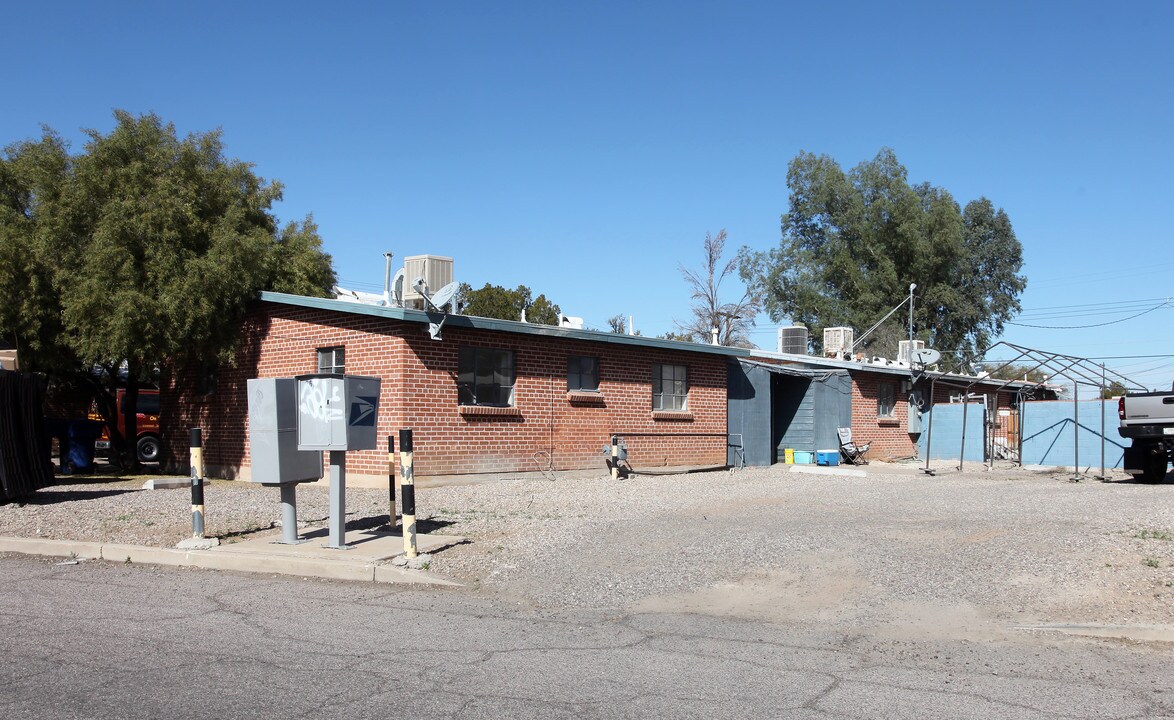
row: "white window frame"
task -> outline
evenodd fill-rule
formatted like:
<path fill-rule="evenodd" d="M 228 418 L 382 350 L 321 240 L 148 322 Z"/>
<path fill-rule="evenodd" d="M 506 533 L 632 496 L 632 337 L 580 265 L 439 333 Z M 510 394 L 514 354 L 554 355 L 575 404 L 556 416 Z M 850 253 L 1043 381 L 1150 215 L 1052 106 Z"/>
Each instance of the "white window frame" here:
<path fill-rule="evenodd" d="M 652 411 L 683 412 L 688 410 L 688 369 L 686 365 L 664 364 L 652 365 Z"/>
<path fill-rule="evenodd" d="M 331 346 L 316 349 L 318 374 L 345 374 L 345 346 Z"/>

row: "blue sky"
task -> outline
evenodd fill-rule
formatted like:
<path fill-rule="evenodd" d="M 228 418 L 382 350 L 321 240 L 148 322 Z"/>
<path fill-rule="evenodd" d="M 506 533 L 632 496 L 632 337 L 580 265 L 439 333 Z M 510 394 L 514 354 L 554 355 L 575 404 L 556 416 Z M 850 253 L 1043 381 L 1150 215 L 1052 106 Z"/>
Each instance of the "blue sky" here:
<path fill-rule="evenodd" d="M 157 113 L 184 133 L 222 128 L 229 155 L 253 162 L 261 175 L 285 183 L 285 200 L 275 209 L 284 222 L 313 212 L 344 287 L 381 290 L 384 253 L 453 255 L 456 278 L 474 284 L 527 285 L 599 328 L 614 314 L 634 315 L 637 330 L 660 335 L 688 315 L 689 297 L 677 267 L 699 265 L 704 233 L 727 229 L 730 247 L 768 249 L 779 241 L 779 216 L 787 210 L 786 166 L 799 150 L 830 154 L 848 168 L 892 146 L 912 180 L 946 187 L 960 203 L 985 195 L 1009 213 L 1025 252 L 1024 322 L 1064 329 L 1010 327 L 1004 339 L 1028 346 L 1089 357 L 1155 355 L 1105 360 L 1112 367 L 1150 386 L 1168 386 L 1174 375 L 1174 306 L 1126 320 L 1174 295 L 1171 221 L 1174 145 L 1174 3 L 1031 3 L 627 3 L 21 3 L 7 7 L 0 59 L 9 79 L 0 119 L 0 143 L 35 136 L 44 122 L 81 145 L 80 128 L 111 129 L 113 108 Z M 753 339 L 773 350 L 774 323 L 764 316 Z"/>

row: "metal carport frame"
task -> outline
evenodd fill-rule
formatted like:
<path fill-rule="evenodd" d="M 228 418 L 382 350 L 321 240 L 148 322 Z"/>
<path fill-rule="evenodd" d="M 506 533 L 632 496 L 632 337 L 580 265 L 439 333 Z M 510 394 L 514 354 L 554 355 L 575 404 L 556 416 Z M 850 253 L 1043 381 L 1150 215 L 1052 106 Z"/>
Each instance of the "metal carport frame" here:
<path fill-rule="evenodd" d="M 1074 479 L 1081 479 L 1079 463 L 1079 432 L 1078 387 L 1082 384 L 1104 390 L 1111 378 L 1128 389 L 1145 389 L 1139 384 L 1117 372 L 1108 370 L 1103 363 L 1094 363 L 1090 359 L 1060 353 L 1056 353 L 1001 341 L 989 347 L 979 356 L 968 361 L 953 373 L 940 373 L 930 379 L 930 404 L 934 406 L 936 385 L 939 380 L 950 386 L 962 388 L 966 397 L 972 388 L 979 383 L 990 383 L 990 375 L 1017 363 L 1034 364 L 1027 372 L 1044 370 L 1051 376 L 1057 376 L 1070 380 L 1073 384 L 1074 438 Z M 1016 357 L 1004 362 L 985 378 L 976 378 L 968 384 L 940 380 L 948 375 L 965 375 L 962 370 L 973 365 L 975 360 L 982 360 L 999 347 L 1007 348 L 1017 353 Z M 1018 466 L 1023 466 L 1023 425 L 1022 418 L 1025 398 L 1030 396 L 1032 390 L 1019 380 L 1007 380 L 993 390 L 997 399 L 999 391 L 1012 385 L 1019 385 L 1015 392 L 1020 413 L 1019 451 Z M 962 470 L 965 444 L 967 402 L 964 402 L 958 470 Z M 928 429 L 925 473 L 932 474 L 929 449 L 932 443 L 933 415 L 931 410 Z M 1101 479 L 1105 479 L 1104 454 L 1105 429 L 1103 412 L 1101 422 Z M 992 452 L 986 460 L 993 469 L 994 459 Z"/>

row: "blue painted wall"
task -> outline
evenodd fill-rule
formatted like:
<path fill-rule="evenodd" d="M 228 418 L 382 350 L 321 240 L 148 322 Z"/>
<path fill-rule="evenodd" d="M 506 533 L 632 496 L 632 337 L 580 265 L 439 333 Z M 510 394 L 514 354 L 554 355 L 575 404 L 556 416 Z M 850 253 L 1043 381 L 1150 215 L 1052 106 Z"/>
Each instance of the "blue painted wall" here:
<path fill-rule="evenodd" d="M 728 465 L 768 466 L 773 462 L 772 449 L 771 389 L 772 373 L 763 368 L 733 362 L 728 367 L 728 399 L 727 403 L 729 440 L 727 461 Z"/>
<path fill-rule="evenodd" d="M 852 386 L 850 376 L 846 371 L 817 373 L 810 377 L 773 372 L 764 367 L 734 362 L 728 366 L 728 463 L 732 465 L 766 466 L 781 461 L 785 447 L 813 452 L 820 449 L 839 449 L 837 427 L 850 427 Z"/>
<path fill-rule="evenodd" d="M 1078 416 L 1080 429 L 1078 437 L 1080 469 L 1101 467 L 1101 417 L 1104 412 L 1105 437 L 1104 450 L 1106 468 L 1118 468 L 1122 466 L 1123 450 L 1130 444 L 1117 433 L 1118 419 L 1115 400 L 1102 401 L 1095 400 L 1078 403 L 1078 413 L 1074 413 L 1074 403 L 1068 401 L 1026 402 L 1021 417 L 1023 432 L 1023 463 L 1030 465 L 1074 466 L 1076 439 L 1074 414 Z"/>
<path fill-rule="evenodd" d="M 940 403 L 935 405 L 921 418 L 923 431 L 918 439 L 919 458 L 926 458 L 926 446 L 929 442 L 932 460 L 958 460 L 962 441 L 962 428 L 964 404 L 960 403 Z M 984 407 L 982 403 L 969 403 L 966 412 L 966 432 L 964 462 L 984 462 Z M 932 442 L 929 441 L 932 417 Z"/>

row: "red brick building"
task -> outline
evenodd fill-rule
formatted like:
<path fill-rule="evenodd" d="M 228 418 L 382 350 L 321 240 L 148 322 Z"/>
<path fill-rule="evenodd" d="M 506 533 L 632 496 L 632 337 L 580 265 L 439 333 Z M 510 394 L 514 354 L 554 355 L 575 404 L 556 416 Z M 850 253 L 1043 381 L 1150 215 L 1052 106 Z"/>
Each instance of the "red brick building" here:
<path fill-rule="evenodd" d="M 552 470 L 606 470 L 602 449 L 614 434 L 622 434 L 632 468 L 724 465 L 726 458 L 726 369 L 731 357 L 748 354 L 746 350 L 457 315 L 446 316 L 440 340 L 429 336 L 429 315 L 422 311 L 265 292 L 245 319 L 235 363 L 214 369 L 192 367 L 167 377 L 163 389 L 164 432 L 170 456 L 185 463 L 187 427 L 204 428 L 205 462 L 210 476 L 249 477 L 246 381 L 255 377 L 288 377 L 326 371 L 382 378 L 377 427 L 379 437 L 396 436 L 403 427 L 413 429 L 417 477 Z M 387 454 L 385 449 L 347 453 L 348 483 L 387 483 Z"/>
<path fill-rule="evenodd" d="M 916 457 L 921 434 L 920 415 L 930 394 L 929 378 L 936 377 L 933 403 L 949 403 L 954 392 L 990 392 L 978 378 L 924 372 L 915 379 L 909 367 L 888 361 L 845 360 L 715 346 L 457 315 L 442 316 L 415 310 L 346 301 L 264 293 L 244 320 L 236 361 L 216 369 L 192 367 L 169 374 L 162 387 L 164 440 L 174 468 L 186 466 L 187 428 L 202 427 L 205 435 L 205 460 L 210 476 L 250 478 L 246 381 L 258 377 L 289 377 L 326 371 L 380 377 L 382 384 L 376 435 L 393 438 L 404 427 L 414 431 L 416 474 L 421 477 L 544 471 L 606 471 L 603 449 L 614 433 L 622 436 L 632 470 L 740 464 L 765 465 L 781 461 L 784 447 L 809 451 L 838 448 L 837 428 L 851 427 L 856 444 L 871 443 L 868 459 L 885 460 Z M 382 449 L 348 453 L 348 477 L 353 484 L 386 484 L 388 454 Z M 997 408 L 1011 407 L 1016 387 L 992 394 Z M 431 338 L 428 325 L 445 317 L 440 340 Z"/>

